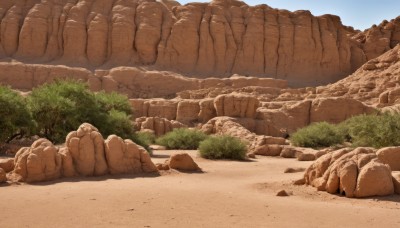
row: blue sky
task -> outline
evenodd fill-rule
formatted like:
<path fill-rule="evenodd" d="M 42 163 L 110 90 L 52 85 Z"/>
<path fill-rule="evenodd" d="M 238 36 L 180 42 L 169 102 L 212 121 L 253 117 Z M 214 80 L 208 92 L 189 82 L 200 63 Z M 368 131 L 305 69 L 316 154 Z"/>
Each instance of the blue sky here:
<path fill-rule="evenodd" d="M 374 24 L 378 24 L 386 19 L 388 20 L 393 19 L 398 16 L 400 16 L 400 0 L 261 0 L 245 0 L 246 3 L 250 5 L 265 4 L 275 8 L 286 9 L 292 11 L 303 9 L 304 10 L 310 10 L 314 15 L 333 14 L 341 17 L 343 24 L 362 30 L 370 27 Z M 195 1 L 200 2 L 209 2 L 206 0 L 177 0 L 182 4 Z"/>

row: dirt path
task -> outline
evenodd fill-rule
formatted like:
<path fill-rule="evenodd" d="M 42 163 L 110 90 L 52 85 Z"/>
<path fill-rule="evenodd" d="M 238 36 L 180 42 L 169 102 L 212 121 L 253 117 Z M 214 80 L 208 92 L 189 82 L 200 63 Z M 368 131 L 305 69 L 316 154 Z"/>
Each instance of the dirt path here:
<path fill-rule="evenodd" d="M 362 200 L 350 199 L 321 192 L 316 192 L 312 187 L 292 186 L 290 182 L 301 177 L 303 173 L 283 174 L 285 168 L 307 167 L 311 162 L 300 162 L 290 159 L 271 158 L 261 157 L 253 162 L 213 161 L 197 158 L 195 151 L 189 152 L 206 173 L 198 174 L 191 174 L 171 172 L 158 177 L 118 177 L 79 179 L 71 179 L 37 185 L 17 185 L 6 187 L 0 187 L 0 228 L 15 227 L 185 227 L 334 227 L 400 227 L 400 196 L 396 196 Z M 163 162 L 172 151 L 159 151 L 154 154 L 159 158 L 154 158 L 154 162 Z M 294 194 L 288 197 L 275 197 L 276 191 L 284 189 Z"/>

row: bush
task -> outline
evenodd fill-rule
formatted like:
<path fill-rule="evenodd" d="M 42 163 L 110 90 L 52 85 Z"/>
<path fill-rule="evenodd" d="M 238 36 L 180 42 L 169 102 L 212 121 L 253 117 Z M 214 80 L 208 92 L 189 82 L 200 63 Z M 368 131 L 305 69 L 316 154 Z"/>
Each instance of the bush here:
<path fill-rule="evenodd" d="M 30 132 L 35 126 L 31 113 L 27 107 L 25 98 L 16 92 L 12 91 L 9 87 L 0 86 L 0 143 L 6 142 L 10 141 L 16 137 L 22 137 Z"/>
<path fill-rule="evenodd" d="M 132 109 L 131 105 L 127 96 L 121 94 L 115 93 L 117 92 L 107 93 L 103 91 L 102 91 L 95 94 L 95 98 L 99 105 L 100 105 L 100 109 L 104 112 L 109 112 L 112 110 L 116 110 L 128 114 L 126 115 L 131 115 L 132 113 Z"/>
<path fill-rule="evenodd" d="M 154 144 L 156 140 L 156 138 L 154 134 L 149 132 L 136 132 L 136 139 L 148 145 Z"/>
<path fill-rule="evenodd" d="M 372 147 L 379 148 L 393 146 L 400 146 L 400 114 L 384 114 L 380 115 L 374 114 L 376 115 L 362 115 L 351 118 L 345 121 L 338 125 L 338 127 L 342 135 L 344 135 L 347 141 L 351 142 L 355 146 Z"/>
<path fill-rule="evenodd" d="M 99 116 L 98 110 L 99 110 L 93 94 L 88 90 L 86 85 L 82 83 L 71 81 L 57 81 L 54 83 L 46 84 L 33 90 L 28 100 L 30 110 L 31 110 L 33 117 L 38 122 L 38 129 L 37 134 L 42 137 L 45 137 L 56 143 L 62 142 L 65 140 L 65 136 L 71 131 L 76 130 L 80 124 L 86 122 L 94 124 Z"/>
<path fill-rule="evenodd" d="M 326 122 L 321 122 L 317 123 L 314 123 L 306 127 L 299 130 L 292 135 L 290 139 L 293 145 L 303 147 L 309 147 L 314 148 L 323 147 L 327 147 L 343 143 L 344 139 L 343 135 L 335 125 L 330 124 Z"/>
<path fill-rule="evenodd" d="M 184 128 L 180 128 L 176 129 L 172 130 L 174 131 L 168 133 L 161 137 L 156 140 L 156 143 L 160 145 L 164 146 L 168 149 L 197 149 L 199 146 L 200 142 L 205 140 L 208 136 L 202 132 L 195 130 Z"/>
<path fill-rule="evenodd" d="M 33 118 L 38 122 L 38 129 L 36 133 L 40 136 L 47 138 L 55 143 L 60 143 L 64 141 L 66 136 L 69 132 L 77 129 L 82 123 L 86 122 L 96 126 L 106 139 L 107 135 L 115 134 L 126 139 L 135 139 L 133 125 L 130 119 L 131 109 L 128 98 L 125 96 L 114 93 L 109 94 L 102 92 L 96 94 L 90 91 L 85 83 L 73 81 L 57 81 L 50 84 L 46 84 L 33 90 L 29 99 L 29 106 L 32 112 Z"/>
<path fill-rule="evenodd" d="M 209 159 L 224 159 L 243 160 L 245 159 L 247 150 L 246 145 L 236 138 L 229 136 L 217 136 L 213 137 L 210 137 L 202 142 L 200 144 L 199 149 L 201 157 Z"/>

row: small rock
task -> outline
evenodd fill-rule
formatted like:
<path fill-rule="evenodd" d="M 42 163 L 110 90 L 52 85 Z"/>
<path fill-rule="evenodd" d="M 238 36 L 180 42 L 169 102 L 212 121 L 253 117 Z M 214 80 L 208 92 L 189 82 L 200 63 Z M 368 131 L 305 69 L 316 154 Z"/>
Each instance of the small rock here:
<path fill-rule="evenodd" d="M 158 170 L 165 170 L 165 171 L 170 169 L 169 165 L 164 163 L 165 164 L 159 163 L 157 163 L 156 166 Z"/>
<path fill-rule="evenodd" d="M 256 157 L 254 153 L 250 153 L 246 155 L 248 156 L 248 157 L 253 159 L 257 158 Z"/>
<path fill-rule="evenodd" d="M 279 191 L 276 195 L 276 196 L 283 197 L 289 196 L 289 193 L 284 190 Z"/>
<path fill-rule="evenodd" d="M 306 179 L 303 178 L 293 181 L 293 184 L 296 185 L 304 185 L 305 184 L 305 180 Z"/>
<path fill-rule="evenodd" d="M 305 170 L 305 168 L 286 168 L 284 172 L 285 173 L 293 173 L 304 172 Z"/>

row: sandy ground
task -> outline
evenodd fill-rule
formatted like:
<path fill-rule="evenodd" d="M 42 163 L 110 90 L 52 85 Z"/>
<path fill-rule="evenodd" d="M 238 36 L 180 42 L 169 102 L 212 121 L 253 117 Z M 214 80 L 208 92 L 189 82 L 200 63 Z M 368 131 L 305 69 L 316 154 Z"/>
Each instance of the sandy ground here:
<path fill-rule="evenodd" d="M 290 159 L 260 157 L 252 162 L 212 161 L 198 158 L 195 151 L 189 151 L 205 173 L 189 173 L 167 172 L 159 176 L 134 177 L 130 176 L 81 179 L 63 179 L 62 181 L 42 183 L 37 185 L 16 185 L 0 187 L 0 228 L 17 227 L 215 227 L 364 227 L 400 227 L 400 196 L 396 196 L 365 199 L 351 199 L 319 192 L 310 187 L 290 185 L 291 181 L 300 178 L 303 173 L 283 174 L 285 168 L 307 167 L 311 162 L 300 162 Z M 156 151 L 153 162 L 163 162 L 173 151 Z M 293 193 L 288 197 L 277 197 L 276 194 L 281 188 Z"/>

